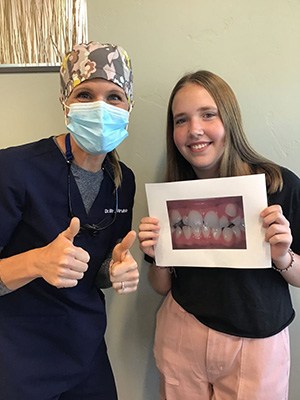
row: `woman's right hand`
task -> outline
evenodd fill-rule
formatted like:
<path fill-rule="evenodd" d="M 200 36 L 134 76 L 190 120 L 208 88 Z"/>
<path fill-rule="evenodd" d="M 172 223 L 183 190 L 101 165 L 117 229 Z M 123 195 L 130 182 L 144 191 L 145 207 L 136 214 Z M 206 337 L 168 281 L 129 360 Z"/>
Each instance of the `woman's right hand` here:
<path fill-rule="evenodd" d="M 144 253 L 153 258 L 155 255 L 154 251 L 154 247 L 157 243 L 159 235 L 160 228 L 158 219 L 153 217 L 143 217 L 140 222 L 139 227 L 139 231 L 138 236 L 140 244 L 140 248 Z"/>
<path fill-rule="evenodd" d="M 84 274 L 87 270 L 90 257 L 88 253 L 83 249 L 74 245 L 73 241 L 80 228 L 80 222 L 78 218 L 74 217 L 65 231 L 61 232 L 52 242 L 43 247 L 34 249 L 6 258 L 0 259 L 0 275 L 3 285 L 10 291 L 16 290 L 37 278 L 42 278 L 51 285 L 60 288 L 68 288 L 76 286 L 79 280 L 83 278 Z"/>
<path fill-rule="evenodd" d="M 80 228 L 80 222 L 78 218 L 74 217 L 71 221 L 69 227 L 58 235 L 53 241 L 43 248 L 39 249 L 40 253 L 38 264 L 38 274 L 51 285 L 61 288 L 73 287 L 77 285 L 79 280 L 83 278 L 84 274 L 87 270 L 90 257 L 88 253 L 83 249 L 74 245 L 73 240 L 78 233 Z"/>

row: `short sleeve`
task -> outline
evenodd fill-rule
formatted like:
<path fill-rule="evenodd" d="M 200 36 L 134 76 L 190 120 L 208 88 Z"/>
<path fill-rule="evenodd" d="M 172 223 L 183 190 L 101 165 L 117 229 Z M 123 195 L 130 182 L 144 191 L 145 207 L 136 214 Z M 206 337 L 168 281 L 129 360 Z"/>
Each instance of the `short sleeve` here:
<path fill-rule="evenodd" d="M 8 242 L 14 230 L 21 220 L 25 196 L 23 173 L 24 169 L 18 162 L 14 163 L 9 160 L 9 153 L 5 150 L 0 150 L 0 191 L 1 195 L 0 206 L 0 219 L 1 223 L 0 232 L 0 247 L 4 247 Z"/>
<path fill-rule="evenodd" d="M 300 255 L 300 233 L 299 229 L 300 225 L 300 180 L 298 176 L 291 171 L 285 168 L 282 168 L 283 188 L 281 192 L 278 192 L 269 196 L 269 204 L 277 204 L 281 205 L 284 215 L 290 223 L 290 227 L 293 238 L 293 241 L 291 246 L 294 252 Z"/>

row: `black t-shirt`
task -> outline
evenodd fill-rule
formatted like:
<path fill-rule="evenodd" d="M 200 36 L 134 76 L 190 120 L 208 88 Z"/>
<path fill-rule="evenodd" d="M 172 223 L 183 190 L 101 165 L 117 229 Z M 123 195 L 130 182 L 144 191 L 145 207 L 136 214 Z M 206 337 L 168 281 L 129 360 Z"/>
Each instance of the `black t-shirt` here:
<path fill-rule="evenodd" d="M 176 267 L 175 272 L 172 276 L 172 294 L 175 300 L 187 311 L 192 314 L 202 323 L 211 328 L 221 332 L 241 337 L 258 338 L 269 337 L 279 332 L 291 323 L 295 315 L 290 297 L 289 286 L 281 274 L 273 269 L 243 269 Z M 268 201 L 269 205 L 278 204 L 282 206 L 284 216 L 289 220 L 293 237 L 292 250 L 300 255 L 300 179 L 292 172 L 282 167 L 283 190 L 269 196 Z"/>

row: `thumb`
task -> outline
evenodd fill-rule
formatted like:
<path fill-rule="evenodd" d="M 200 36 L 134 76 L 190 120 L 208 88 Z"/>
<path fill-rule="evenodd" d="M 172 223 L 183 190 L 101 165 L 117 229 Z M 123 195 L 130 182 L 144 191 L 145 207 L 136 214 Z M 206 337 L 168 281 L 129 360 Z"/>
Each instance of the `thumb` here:
<path fill-rule="evenodd" d="M 120 243 L 116 245 L 113 251 L 112 255 L 112 259 L 116 262 L 122 262 L 126 256 L 128 251 L 132 246 L 133 245 L 136 238 L 136 232 L 132 230 L 126 235 Z"/>
<path fill-rule="evenodd" d="M 73 243 L 73 240 L 74 238 L 78 233 L 80 229 L 80 221 L 77 217 L 73 217 L 70 222 L 69 226 L 66 230 L 61 233 L 65 238 L 69 240 Z"/>

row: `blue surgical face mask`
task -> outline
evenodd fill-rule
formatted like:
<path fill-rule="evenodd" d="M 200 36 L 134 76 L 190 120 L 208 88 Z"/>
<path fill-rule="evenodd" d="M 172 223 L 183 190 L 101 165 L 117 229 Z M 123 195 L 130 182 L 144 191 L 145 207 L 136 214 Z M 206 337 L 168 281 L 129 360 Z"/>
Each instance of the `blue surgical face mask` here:
<path fill-rule="evenodd" d="M 104 154 L 113 150 L 128 136 L 127 127 L 129 120 L 129 112 L 121 108 L 110 105 L 102 101 L 96 101 L 98 102 L 84 103 L 73 103 L 69 106 L 65 106 L 70 109 L 66 119 L 66 125 L 79 147 L 88 153 L 94 155 Z"/>

